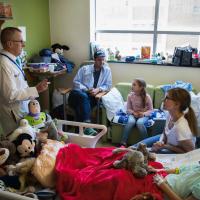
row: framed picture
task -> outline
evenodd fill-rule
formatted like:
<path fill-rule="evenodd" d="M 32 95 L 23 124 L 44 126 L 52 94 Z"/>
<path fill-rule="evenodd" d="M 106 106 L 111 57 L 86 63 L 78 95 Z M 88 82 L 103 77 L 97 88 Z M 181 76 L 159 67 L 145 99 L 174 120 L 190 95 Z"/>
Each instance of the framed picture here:
<path fill-rule="evenodd" d="M 13 17 L 12 16 L 12 12 L 11 5 L 9 4 L 0 2 L 0 21 L 2 19 L 3 20 L 8 19 L 12 19 Z"/>

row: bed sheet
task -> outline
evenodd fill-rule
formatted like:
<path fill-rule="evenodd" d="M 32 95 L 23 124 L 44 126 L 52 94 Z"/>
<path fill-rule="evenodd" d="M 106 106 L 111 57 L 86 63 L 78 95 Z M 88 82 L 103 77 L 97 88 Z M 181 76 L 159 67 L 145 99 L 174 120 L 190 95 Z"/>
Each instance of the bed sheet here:
<path fill-rule="evenodd" d="M 156 161 L 160 162 L 162 163 L 164 167 L 171 168 L 175 168 L 180 166 L 187 165 L 199 164 L 200 162 L 200 149 L 196 149 L 194 150 L 186 153 L 180 154 L 156 154 Z"/>
<path fill-rule="evenodd" d="M 114 154 L 112 153 L 113 147 L 95 148 L 82 148 L 75 144 L 70 144 L 60 150 L 57 156 L 55 170 L 57 176 L 56 187 L 61 199 L 66 200 L 93 200 L 91 199 L 100 200 L 128 200 L 137 194 L 145 192 L 151 192 L 158 200 L 162 200 L 163 196 L 157 187 L 153 182 L 153 178 L 154 174 L 150 174 L 143 178 L 135 178 L 132 173 L 126 170 L 122 169 L 113 169 L 113 162 L 117 159 L 121 159 L 124 153 Z M 162 164 L 155 162 L 148 163 L 157 168 L 163 168 Z M 166 173 L 162 172 L 162 176 L 166 176 Z"/>

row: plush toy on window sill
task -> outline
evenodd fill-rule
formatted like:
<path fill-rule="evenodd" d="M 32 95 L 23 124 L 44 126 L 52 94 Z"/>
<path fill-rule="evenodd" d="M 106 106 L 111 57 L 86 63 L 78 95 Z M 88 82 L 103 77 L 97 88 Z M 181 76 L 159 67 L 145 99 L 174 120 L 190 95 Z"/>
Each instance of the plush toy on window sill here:
<path fill-rule="evenodd" d="M 67 72 L 72 72 L 73 68 L 74 68 L 75 64 L 64 57 L 63 54 L 64 51 L 68 51 L 69 49 L 69 47 L 65 45 L 61 45 L 57 43 L 56 43 L 51 46 L 51 47 L 54 54 L 52 54 L 52 63 L 57 63 L 58 65 L 61 64 L 61 65 L 64 64 L 66 66 L 67 70 Z M 57 70 L 56 70 L 54 71 L 59 71 Z"/>
<path fill-rule="evenodd" d="M 29 114 L 24 117 L 24 118 L 28 120 L 29 124 L 33 127 L 38 129 L 37 138 L 38 136 L 40 140 L 43 139 L 48 138 L 50 139 L 57 140 L 61 140 L 65 142 L 66 142 L 68 138 L 66 134 L 58 131 L 54 122 L 49 115 L 45 113 L 40 111 L 40 105 L 38 101 L 36 100 L 31 100 L 29 103 Z M 47 138 L 46 136 L 47 133 Z M 44 142 L 46 141 L 41 141 Z"/>

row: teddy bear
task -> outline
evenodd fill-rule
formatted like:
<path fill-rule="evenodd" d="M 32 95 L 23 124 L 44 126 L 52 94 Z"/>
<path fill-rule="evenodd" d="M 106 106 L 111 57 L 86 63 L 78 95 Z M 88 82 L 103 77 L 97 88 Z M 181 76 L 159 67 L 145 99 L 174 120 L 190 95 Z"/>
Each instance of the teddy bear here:
<path fill-rule="evenodd" d="M 14 143 L 10 141 L 6 140 L 2 140 L 4 141 L 0 141 L 0 149 L 4 149 L 8 149 L 8 151 L 7 153 L 7 150 L 5 150 L 5 154 L 7 154 L 8 156 L 6 160 L 5 160 L 3 164 L 6 165 L 15 163 L 19 161 L 19 157 L 16 154 L 16 148 Z M 3 158 L 6 155 L 2 155 Z M 9 154 L 8 153 L 9 152 Z"/>
<path fill-rule="evenodd" d="M 114 167 L 118 169 L 119 169 L 123 168 L 128 170 L 132 172 L 134 176 L 138 178 L 142 178 L 146 176 L 147 174 L 147 167 L 144 162 L 144 155 L 140 152 L 136 150 L 130 149 L 126 148 L 128 149 L 124 149 L 123 151 L 126 150 L 127 152 L 128 153 L 124 154 L 121 160 L 116 160 L 113 164 Z M 118 148 L 118 149 L 113 150 L 113 153 L 117 153 L 122 151 L 122 149 Z"/>
<path fill-rule="evenodd" d="M 146 144 L 142 143 L 139 143 L 137 147 L 138 148 L 135 148 L 131 146 L 128 148 L 132 149 L 142 152 L 144 156 L 144 160 L 145 164 L 148 164 L 148 161 L 155 161 L 156 159 L 156 154 L 151 152 L 149 152 L 149 150 L 147 148 Z"/>
<path fill-rule="evenodd" d="M 6 148 L 0 148 L 0 177 L 6 175 L 6 171 L 5 170 L 2 166 L 6 161 L 8 158 L 10 153 L 8 149 Z"/>
<path fill-rule="evenodd" d="M 138 146 L 138 148 L 118 148 L 113 150 L 113 153 L 126 152 L 128 153 L 124 154 L 121 160 L 116 160 L 113 164 L 114 167 L 117 168 L 124 168 L 131 171 L 135 177 L 141 178 L 147 175 L 149 171 L 150 173 L 151 171 L 151 167 L 148 167 L 148 160 L 154 160 L 155 158 L 155 156 L 148 152 L 148 151 L 145 144 L 140 143 Z"/>

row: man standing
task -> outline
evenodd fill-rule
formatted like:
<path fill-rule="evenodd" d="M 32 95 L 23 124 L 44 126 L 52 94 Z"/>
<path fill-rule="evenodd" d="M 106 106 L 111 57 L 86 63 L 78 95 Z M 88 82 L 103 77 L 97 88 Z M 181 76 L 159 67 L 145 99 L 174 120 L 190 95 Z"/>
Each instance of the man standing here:
<path fill-rule="evenodd" d="M 2 126 L 3 132 L 5 136 L 17 128 L 19 120 L 23 117 L 23 114 L 28 112 L 28 103 L 31 98 L 35 98 L 39 96 L 38 93 L 45 91 L 49 87 L 46 79 L 42 81 L 35 87 L 29 87 L 25 79 L 25 75 L 22 68 L 18 62 L 17 58 L 21 53 L 24 46 L 25 48 L 25 44 L 22 38 L 22 34 L 20 29 L 13 27 L 6 27 L 1 32 L 1 42 L 3 49 L 0 53 L 0 102 L 1 106 L 0 115 L 0 121 Z"/>
<path fill-rule="evenodd" d="M 112 85 L 112 78 L 111 71 L 107 64 L 105 64 L 105 55 L 104 51 L 100 50 L 98 50 L 94 55 L 94 64 L 81 67 L 75 77 L 73 83 L 74 84 L 73 89 L 70 94 L 68 99 L 69 105 L 75 109 L 76 117 L 76 121 L 83 122 L 89 122 L 91 121 L 90 116 L 91 112 L 91 108 L 95 106 L 96 104 L 95 96 L 99 93 L 99 92 L 111 90 L 110 89 Z"/>

